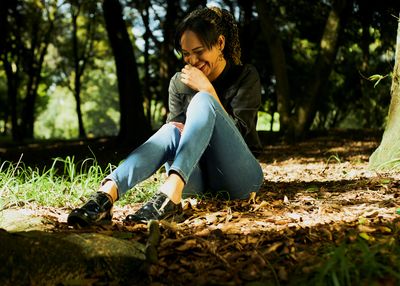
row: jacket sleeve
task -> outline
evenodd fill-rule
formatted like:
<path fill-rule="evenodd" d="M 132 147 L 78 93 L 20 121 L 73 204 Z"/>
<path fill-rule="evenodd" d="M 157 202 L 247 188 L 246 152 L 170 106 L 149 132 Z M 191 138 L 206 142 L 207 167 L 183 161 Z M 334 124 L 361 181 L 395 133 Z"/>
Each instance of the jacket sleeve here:
<path fill-rule="evenodd" d="M 171 79 L 170 81 L 169 90 L 169 97 L 168 102 L 169 112 L 167 118 L 167 123 L 172 121 L 177 122 L 185 123 L 186 119 L 185 110 L 185 105 L 184 98 L 183 94 L 179 92 L 179 85 L 182 84 L 179 79 L 180 73 L 176 73 Z"/>
<path fill-rule="evenodd" d="M 261 103 L 261 88 L 259 76 L 257 70 L 252 65 L 246 65 L 243 75 L 239 83 L 239 86 L 236 93 L 233 97 L 231 101 L 232 116 L 235 122 L 237 127 L 248 144 L 249 147 L 256 148 L 261 146 L 256 129 L 258 113 Z"/>

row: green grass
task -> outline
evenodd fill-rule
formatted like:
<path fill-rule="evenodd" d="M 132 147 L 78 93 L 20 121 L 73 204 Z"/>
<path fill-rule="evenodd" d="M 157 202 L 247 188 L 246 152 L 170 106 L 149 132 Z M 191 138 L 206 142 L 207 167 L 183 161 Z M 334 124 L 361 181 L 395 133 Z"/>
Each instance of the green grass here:
<path fill-rule="evenodd" d="M 298 284 L 303 285 L 330 285 L 334 286 L 365 285 L 399 285 L 390 283 L 400 282 L 400 245 L 398 239 L 399 232 L 398 228 L 395 232 L 380 240 L 368 241 L 360 237 L 353 241 L 345 241 L 338 245 L 330 245 L 321 250 L 320 256 L 322 263 L 316 268 L 314 272 L 304 277 L 304 280 Z"/>
<path fill-rule="evenodd" d="M 34 203 L 38 205 L 56 207 L 74 207 L 82 204 L 91 193 L 97 190 L 101 182 L 111 171 L 115 166 L 110 165 L 103 169 L 95 160 L 91 158 L 80 162 L 76 162 L 73 156 L 64 158 L 55 158 L 51 167 L 40 169 L 27 166 L 21 161 L 15 163 L 7 161 L 1 162 L 0 169 L 0 210 L 7 207 L 15 205 L 20 206 L 29 203 Z M 141 202 L 147 200 L 157 189 L 162 178 L 162 172 L 160 171 L 152 177 L 138 185 L 117 203 L 123 205 L 134 202 Z"/>
<path fill-rule="evenodd" d="M 138 203 L 148 201 L 158 189 L 160 183 L 164 180 L 163 175 L 165 173 L 161 170 L 148 179 L 139 184 L 125 194 L 117 203 L 122 206 L 127 205 L 133 203 Z"/>
<path fill-rule="evenodd" d="M 339 164 L 342 162 L 338 154 L 332 154 L 332 156 L 331 154 L 327 160 L 326 164 L 328 165 L 331 161 L 333 161 Z"/>

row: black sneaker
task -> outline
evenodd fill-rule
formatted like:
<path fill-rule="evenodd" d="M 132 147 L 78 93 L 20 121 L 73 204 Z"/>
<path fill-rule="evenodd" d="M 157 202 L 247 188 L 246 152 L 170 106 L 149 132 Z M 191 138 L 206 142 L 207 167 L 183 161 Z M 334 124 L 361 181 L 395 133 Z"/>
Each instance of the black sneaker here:
<path fill-rule="evenodd" d="M 111 211 L 113 205 L 111 196 L 109 194 L 102 192 L 96 192 L 90 196 L 90 198 L 88 202 L 80 208 L 74 209 L 69 215 L 67 220 L 68 224 L 74 226 L 78 225 L 82 227 L 86 227 L 90 225 L 97 224 L 111 223 L 112 216 Z"/>
<path fill-rule="evenodd" d="M 124 221 L 125 223 L 140 222 L 146 223 L 151 220 L 157 220 L 164 219 L 174 214 L 178 214 L 182 212 L 182 207 L 180 203 L 178 204 L 173 203 L 168 197 L 168 196 L 161 192 L 157 192 L 146 204 L 139 209 L 136 213 L 128 215 Z"/>

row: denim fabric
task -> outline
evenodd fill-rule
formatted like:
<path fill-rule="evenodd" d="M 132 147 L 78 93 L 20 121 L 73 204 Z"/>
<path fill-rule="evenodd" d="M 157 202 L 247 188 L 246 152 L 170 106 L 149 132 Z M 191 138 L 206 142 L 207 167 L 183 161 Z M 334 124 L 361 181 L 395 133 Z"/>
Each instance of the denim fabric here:
<path fill-rule="evenodd" d="M 231 199 L 238 199 L 247 198 L 250 192 L 257 192 L 263 181 L 263 173 L 260 165 L 251 152 L 232 119 L 222 108 L 220 104 L 208 93 L 198 92 L 191 101 L 188 107 L 184 129 L 181 135 L 177 127 L 171 124 L 165 124 L 151 137 L 147 141 L 132 152 L 127 158 L 108 178 L 113 180 L 117 184 L 119 197 L 127 191 L 153 174 L 164 164 L 168 173 L 175 171 L 182 177 L 186 184 L 183 192 L 184 197 L 195 194 L 200 194 L 207 191 L 215 192 L 222 191 Z"/>

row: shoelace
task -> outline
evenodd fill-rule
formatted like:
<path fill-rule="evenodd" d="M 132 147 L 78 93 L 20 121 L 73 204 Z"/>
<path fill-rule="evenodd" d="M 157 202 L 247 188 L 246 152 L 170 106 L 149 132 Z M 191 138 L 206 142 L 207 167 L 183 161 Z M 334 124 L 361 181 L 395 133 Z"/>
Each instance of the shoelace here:
<path fill-rule="evenodd" d="M 153 213 L 153 209 L 158 215 L 162 215 L 165 208 L 168 204 L 170 200 L 167 196 L 161 193 L 157 193 L 150 201 L 148 201 L 146 205 L 149 207 L 150 207 L 150 205 Z M 161 205 L 159 208 L 158 206 L 161 204 Z"/>

